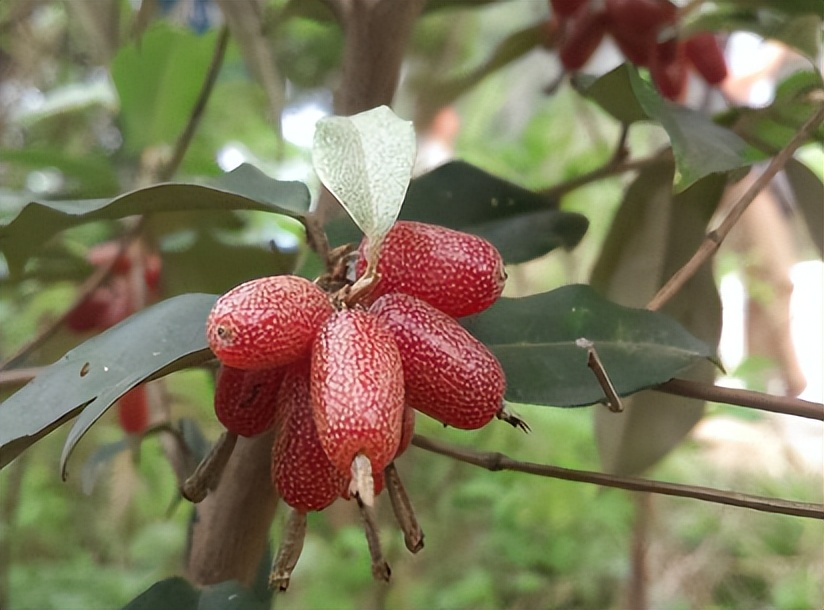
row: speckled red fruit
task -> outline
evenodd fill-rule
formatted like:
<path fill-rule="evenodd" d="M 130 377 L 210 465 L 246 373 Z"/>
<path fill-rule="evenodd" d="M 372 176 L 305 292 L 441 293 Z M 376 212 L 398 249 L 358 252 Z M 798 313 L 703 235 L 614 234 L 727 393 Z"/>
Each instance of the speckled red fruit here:
<path fill-rule="evenodd" d="M 399 445 L 394 458 L 396 458 L 403 454 L 408 448 L 411 443 L 412 438 L 414 434 L 415 424 L 415 409 L 408 405 L 404 405 L 400 440 Z"/>
<path fill-rule="evenodd" d="M 289 364 L 307 355 L 318 329 L 333 311 L 327 295 L 313 283 L 299 276 L 281 275 L 252 280 L 236 287 L 220 297 L 212 308 L 207 321 L 207 337 L 212 351 L 223 364 L 237 368 L 253 370 L 271 368 Z"/>
<path fill-rule="evenodd" d="M 126 433 L 133 434 L 139 434 L 145 430 L 149 421 L 149 413 L 145 385 L 139 385 L 130 390 L 119 399 L 117 405 L 118 420 L 121 427 Z"/>
<path fill-rule="evenodd" d="M 685 41 L 684 46 L 685 55 L 707 83 L 714 85 L 719 84 L 727 78 L 727 67 L 723 52 L 715 36 L 709 32 L 704 32 L 694 35 Z"/>
<path fill-rule="evenodd" d="M 223 365 L 220 370 L 217 381 L 214 399 L 215 412 L 218 419 L 228 431 L 246 437 L 250 437 L 263 433 L 273 426 L 277 403 L 277 396 L 285 371 L 283 367 L 250 371 L 243 370 Z"/>
<path fill-rule="evenodd" d="M 271 473 L 273 482 L 280 495 L 289 506 L 305 512 L 322 510 L 346 492 L 349 478 L 338 471 L 330 461 L 320 443 L 312 412 L 310 393 L 310 367 L 308 361 L 302 361 L 288 367 L 278 394 L 278 434 L 273 448 Z"/>
<path fill-rule="evenodd" d="M 480 237 L 434 225 L 408 221 L 399 221 L 391 229 L 383 243 L 377 268 L 380 278 L 376 288 L 370 295 L 370 302 L 385 294 L 400 292 L 412 295 L 427 302 L 451 316 L 458 317 L 469 315 L 486 309 L 500 296 L 507 278 L 501 256 L 492 244 Z M 357 264 L 357 272 L 360 276 L 367 266 L 364 259 L 365 243 L 361 243 L 361 256 Z"/>
<path fill-rule="evenodd" d="M 403 363 L 405 386 L 405 396 L 407 404 L 447 425 L 464 429 L 476 429 L 488 423 L 501 408 L 506 385 L 503 370 L 493 354 L 454 320 L 426 303 L 408 295 L 398 293 L 382 296 L 369 310 L 386 323 L 395 338 Z"/>
<path fill-rule="evenodd" d="M 312 349 L 311 392 L 314 417 L 321 442 L 329 458 L 342 474 L 349 475 L 352 460 L 359 454 L 363 454 L 370 460 L 373 472 L 382 471 L 394 457 L 400 442 L 404 394 L 403 375 L 400 354 L 392 336 L 382 323 L 369 313 L 361 310 L 345 310 L 334 313 L 320 330 Z"/>

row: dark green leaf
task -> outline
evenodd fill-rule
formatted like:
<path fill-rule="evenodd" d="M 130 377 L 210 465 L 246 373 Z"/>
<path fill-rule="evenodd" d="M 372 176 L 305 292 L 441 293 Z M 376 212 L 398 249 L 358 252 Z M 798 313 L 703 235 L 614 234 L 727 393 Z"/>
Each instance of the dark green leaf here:
<path fill-rule="evenodd" d="M 474 335 L 490 347 L 504 367 L 508 384 L 507 399 L 515 402 L 569 407 L 593 404 L 603 398 L 603 393 L 587 363 L 588 351 L 575 343 L 580 337 L 592 341 L 619 394 L 626 395 L 668 380 L 698 360 L 712 357 L 713 353 L 708 346 L 691 335 L 676 322 L 662 314 L 619 306 L 602 298 L 588 285 L 571 285 L 547 293 L 516 299 L 502 298 L 485 312 L 462 320 L 462 324 Z"/>
<path fill-rule="evenodd" d="M 186 610 L 198 610 L 198 603 L 201 595 L 200 591 L 183 578 L 179 577 L 172 577 L 154 584 L 125 606 L 121 610 L 158 610 L 163 609 Z"/>
<path fill-rule="evenodd" d="M 212 357 L 205 338 L 205 320 L 217 296 L 200 294 L 189 294 L 167 300 L 141 311 L 108 330 L 90 339 L 68 353 L 60 360 L 48 367 L 33 380 L 0 405 L 0 468 L 7 464 L 29 446 L 82 411 L 81 415 L 68 436 L 61 461 L 61 470 L 65 476 L 66 462 L 75 445 L 89 428 L 117 399 L 142 381 L 161 377 L 169 373 L 207 360 Z"/>
<path fill-rule="evenodd" d="M 813 242 L 818 249 L 820 256 L 824 256 L 824 185 L 821 180 L 809 167 L 794 159 L 790 159 L 784 168 L 794 196 L 795 202 L 804 219 Z"/>
<path fill-rule="evenodd" d="M 674 182 L 677 191 L 682 191 L 702 178 L 711 174 L 723 172 L 747 166 L 762 158 L 763 154 L 749 145 L 735 133 L 715 123 L 703 114 L 663 99 L 652 86 L 641 78 L 635 70 L 630 70 L 629 74 L 631 86 L 641 106 L 650 117 L 660 122 L 669 135 L 676 163 Z"/>
<path fill-rule="evenodd" d="M 478 234 L 490 238 L 500 251 L 506 262 L 522 262 L 541 255 L 560 245 L 569 248 L 575 246 L 586 232 L 588 221 L 582 215 L 559 211 L 556 202 L 487 173 L 480 169 L 462 161 L 453 161 L 411 181 L 399 218 L 431 223 Z M 330 242 L 334 245 L 361 240 L 361 234 L 348 218 L 338 218 L 328 226 Z M 525 235 L 517 231 L 534 222 Z M 522 215 L 525 220 L 518 220 Z"/>
<path fill-rule="evenodd" d="M 121 48 L 112 62 L 111 74 L 120 100 L 125 145 L 136 154 L 150 146 L 173 143 L 185 127 L 201 89 L 216 43 L 216 30 L 202 35 L 170 25 L 168 21 L 155 21 L 154 25 L 145 33 L 139 42 Z"/>
<path fill-rule="evenodd" d="M 226 243 L 223 239 L 206 231 L 197 234 L 196 241 L 186 248 L 178 250 L 164 250 L 163 259 L 163 275 L 164 295 L 168 296 L 190 292 L 201 292 L 222 294 L 240 283 L 258 277 L 288 273 L 294 269 L 296 255 L 279 252 L 272 247 Z"/>
<path fill-rule="evenodd" d="M 221 583 L 204 588 L 201 594 L 197 609 L 202 610 L 268 610 L 270 606 L 268 602 L 260 599 L 249 589 L 236 581 L 226 581 Z"/>
<path fill-rule="evenodd" d="M 303 183 L 278 181 L 270 178 L 251 165 L 245 164 L 211 182 L 211 186 L 181 183 L 169 183 L 156 185 L 129 192 L 111 199 L 75 200 L 33 202 L 26 205 L 15 215 L 0 222 L 0 249 L 4 252 L 13 275 L 19 274 L 26 259 L 45 241 L 59 231 L 80 224 L 97 220 L 121 218 L 134 215 L 165 212 L 200 211 L 253 210 L 300 216 L 308 210 L 310 199 L 309 191 Z"/>
<path fill-rule="evenodd" d="M 673 169 L 671 164 L 668 169 L 651 168 L 641 172 L 628 190 L 613 223 L 593 272 L 592 284 L 612 300 L 627 306 L 642 306 L 649 301 L 664 282 L 692 256 L 704 236 L 709 220 L 723 193 L 726 180 L 725 175 L 713 175 L 701 180 L 685 191 L 673 196 L 671 185 Z M 676 446 L 703 415 L 704 402 L 651 392 L 641 392 L 625 399 L 623 413 L 617 414 L 601 409 L 595 413 L 596 437 L 603 468 L 608 471 L 634 475 L 652 465 Z M 710 266 L 705 266 L 662 310 L 682 324 L 693 335 L 712 347 L 718 344 L 721 317 L 720 303 Z M 714 377 L 714 368 L 708 362 L 697 362 L 679 373 L 679 377 L 710 383 Z"/>
<path fill-rule="evenodd" d="M 576 74 L 572 80 L 573 86 L 583 95 L 591 99 L 607 112 L 619 121 L 625 124 L 629 124 L 650 118 L 639 103 L 631 83 L 630 76 L 631 69 L 627 64 L 623 64 L 608 73 L 598 78 L 581 73 Z"/>

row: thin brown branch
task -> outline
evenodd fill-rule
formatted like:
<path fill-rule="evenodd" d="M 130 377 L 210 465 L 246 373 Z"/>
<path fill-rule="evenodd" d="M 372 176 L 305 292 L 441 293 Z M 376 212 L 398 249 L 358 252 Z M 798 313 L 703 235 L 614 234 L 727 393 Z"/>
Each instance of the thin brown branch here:
<path fill-rule="evenodd" d="M 539 191 L 542 196 L 552 199 L 557 199 L 572 191 L 607 177 L 641 169 L 671 161 L 672 157 L 671 149 L 666 149 L 650 156 L 632 160 L 624 160 L 616 153 L 603 165 L 591 171 L 569 180 Z"/>
<path fill-rule="evenodd" d="M 764 171 L 735 203 L 717 229 L 709 232 L 691 259 L 669 279 L 648 304 L 647 309 L 657 311 L 673 297 L 715 253 L 753 200 L 772 180 L 777 173 L 782 170 L 797 149 L 808 140 L 810 135 L 824 119 L 824 104 L 808 119 L 791 140 L 772 160 Z"/>
<path fill-rule="evenodd" d="M 652 388 L 653 390 L 670 394 L 751 408 L 754 409 L 824 421 L 824 404 L 804 400 L 792 397 L 780 397 L 750 390 L 728 388 L 676 378 Z"/>
<path fill-rule="evenodd" d="M 39 333 L 5 361 L 0 364 L 0 372 L 4 371 L 20 361 L 42 345 L 58 331 L 76 307 L 85 301 L 94 291 L 105 283 L 112 275 L 117 261 L 120 257 L 140 234 L 143 225 L 141 221 L 137 221 L 121 238 L 118 251 L 107 264 L 98 268 L 83 282 L 73 302 L 63 313 L 42 329 Z"/>
<path fill-rule="evenodd" d="M 224 25 L 219 32 L 217 41 L 210 65 L 207 71 L 205 79 L 185 127 L 176 141 L 173 153 L 169 161 L 158 171 L 158 181 L 163 182 L 170 180 L 179 167 L 188 149 L 197 128 L 201 120 L 212 92 L 225 56 L 229 35 L 228 27 Z"/>
<path fill-rule="evenodd" d="M 824 505 L 771 498 L 704 487 L 650 480 L 588 471 L 574 470 L 548 465 L 514 460 L 500 453 L 480 452 L 474 450 L 456 446 L 415 434 L 411 443 L 419 448 L 493 471 L 506 470 L 565 480 L 588 483 L 633 491 L 642 491 L 664 495 L 696 499 L 709 502 L 752 509 L 766 512 L 818 519 L 824 520 Z"/>

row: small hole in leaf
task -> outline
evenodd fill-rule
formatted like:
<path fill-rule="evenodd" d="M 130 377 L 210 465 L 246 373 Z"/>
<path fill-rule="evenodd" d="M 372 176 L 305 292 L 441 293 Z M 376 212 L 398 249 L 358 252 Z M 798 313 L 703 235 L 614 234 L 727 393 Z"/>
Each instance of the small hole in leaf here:
<path fill-rule="evenodd" d="M 80 372 L 80 376 L 82 377 L 86 376 L 89 372 L 90 368 L 90 364 L 91 363 L 87 362 L 82 365 Z"/>

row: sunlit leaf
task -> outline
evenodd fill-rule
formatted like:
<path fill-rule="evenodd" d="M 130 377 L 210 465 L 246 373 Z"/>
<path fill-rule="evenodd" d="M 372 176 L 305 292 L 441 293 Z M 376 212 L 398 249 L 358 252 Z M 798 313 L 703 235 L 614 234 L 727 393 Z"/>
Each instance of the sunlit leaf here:
<path fill-rule="evenodd" d="M 385 105 L 350 117 L 328 117 L 317 122 L 312 154 L 314 167 L 323 184 L 340 202 L 364 234 L 375 241 L 380 241 L 395 221 L 408 188 L 416 152 L 415 132 L 411 122 L 401 120 Z"/>
<path fill-rule="evenodd" d="M 40 373 L 37 377 L 0 405 L 0 467 L 4 466 L 28 447 L 82 411 L 67 439 L 60 467 L 65 476 L 66 462 L 76 444 L 89 428 L 119 397 L 144 380 L 158 378 L 175 371 L 209 360 L 212 356 L 205 338 L 205 321 L 216 296 L 202 294 L 189 294 L 166 300 L 139 312 L 108 330 L 86 341 Z"/>
<path fill-rule="evenodd" d="M 566 407 L 590 405 L 604 398 L 604 393 L 587 364 L 588 351 L 575 343 L 583 337 L 593 343 L 618 393 L 624 395 L 667 381 L 695 362 L 713 356 L 713 351 L 705 344 L 691 335 L 675 321 L 662 314 L 619 306 L 601 297 L 588 285 L 570 285 L 550 292 L 517 299 L 500 298 L 491 308 L 480 314 L 463 319 L 461 323 L 475 336 L 490 347 L 502 364 L 507 378 L 507 399 L 515 402 Z"/>
<path fill-rule="evenodd" d="M 93 199 L 31 202 L 0 222 L 0 249 L 5 255 L 13 275 L 19 274 L 26 260 L 49 238 L 61 230 L 80 224 L 97 220 L 116 219 L 139 214 L 154 214 L 166 212 L 197 211 L 257 210 L 299 216 L 308 210 L 310 199 L 309 191 L 303 183 L 280 181 L 270 178 L 251 165 L 245 164 L 205 185 L 181 183 L 165 183 L 135 190 L 110 199 Z"/>

